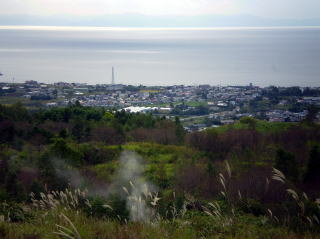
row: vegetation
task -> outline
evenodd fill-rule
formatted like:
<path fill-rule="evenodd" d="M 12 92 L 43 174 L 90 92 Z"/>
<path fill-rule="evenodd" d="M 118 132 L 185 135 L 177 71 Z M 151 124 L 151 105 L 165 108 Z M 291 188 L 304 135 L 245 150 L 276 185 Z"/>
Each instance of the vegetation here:
<path fill-rule="evenodd" d="M 319 238 L 320 202 L 319 185 L 320 155 L 320 126 L 312 121 L 297 123 L 271 123 L 246 117 L 235 124 L 193 133 L 185 133 L 178 117 L 173 121 L 148 114 L 132 114 L 121 111 L 107 111 L 101 108 L 83 107 L 77 104 L 62 108 L 33 111 L 26 110 L 20 103 L 9 106 L 0 105 L 0 238 L 58 238 L 95 238 L 99 239 L 112 238 Z"/>

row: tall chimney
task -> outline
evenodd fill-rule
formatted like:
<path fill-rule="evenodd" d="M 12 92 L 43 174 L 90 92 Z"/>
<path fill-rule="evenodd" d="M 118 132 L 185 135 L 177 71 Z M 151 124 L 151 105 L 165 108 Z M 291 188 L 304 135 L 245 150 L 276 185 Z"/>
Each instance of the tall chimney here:
<path fill-rule="evenodd" d="M 115 83 L 114 78 L 114 67 L 112 67 L 112 85 L 116 84 Z"/>

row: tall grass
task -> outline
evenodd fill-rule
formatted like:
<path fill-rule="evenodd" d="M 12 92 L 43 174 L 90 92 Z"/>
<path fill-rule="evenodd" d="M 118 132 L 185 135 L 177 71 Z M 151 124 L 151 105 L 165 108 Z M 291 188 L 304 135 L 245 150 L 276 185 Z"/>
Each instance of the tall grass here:
<path fill-rule="evenodd" d="M 86 206 L 90 208 L 91 206 L 90 202 L 88 198 L 88 191 L 86 190 L 82 191 L 79 189 L 69 189 L 67 188 L 63 191 L 57 191 L 41 192 L 38 196 L 33 193 L 30 194 L 32 203 L 32 206 L 37 209 L 44 210 L 56 209 L 58 208 L 71 209 L 78 210 L 81 206 Z"/>
<path fill-rule="evenodd" d="M 320 215 L 320 199 L 316 199 L 315 201 L 312 201 L 305 192 L 298 192 L 293 186 L 287 179 L 286 177 L 280 170 L 273 168 L 273 172 L 272 179 L 278 181 L 283 184 L 287 187 L 286 191 L 289 196 L 295 203 L 297 210 L 295 211 L 290 210 L 288 213 L 287 217 L 283 220 L 285 224 L 286 223 L 290 223 L 291 215 L 289 214 L 293 214 L 296 218 L 298 218 L 303 222 L 307 223 L 312 227 L 316 225 L 320 225 L 320 221 L 318 215 Z M 316 211 L 312 211 L 311 213 L 307 213 L 307 209 L 306 211 L 308 205 L 315 205 L 317 209 Z M 272 213 L 270 210 L 270 214 L 272 217 Z M 279 221 L 278 218 L 277 221 Z"/>
<path fill-rule="evenodd" d="M 68 228 L 65 226 L 60 225 L 56 224 L 56 231 L 52 232 L 64 238 L 75 239 L 81 239 L 81 237 L 77 229 L 70 219 L 65 215 L 62 212 L 60 216 L 64 221 L 64 222 L 70 226 L 70 228 Z"/>
<path fill-rule="evenodd" d="M 320 199 L 312 200 L 306 193 L 297 191 L 280 170 L 273 169 L 272 179 L 277 181 L 286 186 L 285 189 L 288 196 L 294 204 L 296 209 L 281 217 L 275 215 L 271 209 L 266 209 L 266 215 L 258 217 L 243 214 L 237 207 L 237 200 L 245 202 L 245 197 L 238 189 L 238 198 L 231 194 L 231 182 L 234 177 L 229 163 L 225 161 L 225 170 L 217 176 L 221 185 L 220 200 L 216 200 L 206 203 L 200 203 L 201 210 L 195 206 L 197 200 L 190 196 L 186 196 L 181 207 L 175 203 L 176 196 L 173 192 L 173 199 L 166 209 L 166 216 L 160 216 L 159 208 L 162 201 L 158 193 L 153 192 L 147 187 L 143 190 L 133 183 L 129 181 L 129 187 L 122 188 L 126 195 L 127 205 L 132 214 L 129 221 L 123 222 L 115 221 L 107 217 L 100 219 L 84 213 L 83 209 L 92 207 L 86 190 L 74 189 L 67 189 L 63 191 L 52 191 L 40 193 L 39 195 L 31 194 L 32 207 L 37 215 L 44 212 L 48 214 L 55 211 L 44 219 L 36 218 L 30 224 L 24 224 L 23 230 L 19 236 L 29 230 L 28 226 L 35 230 L 29 235 L 42 235 L 34 238 L 49 238 L 88 239 L 95 238 L 99 239 L 116 238 L 217 238 L 237 238 L 299 238 L 294 234 L 285 234 L 288 226 L 298 218 L 301 223 L 306 224 L 311 228 L 319 225 Z M 0 235 L 11 235 L 2 238 L 29 238 L 11 236 L 19 234 L 11 230 L 18 225 L 6 222 L 0 222 Z M 318 210 L 311 214 L 308 210 L 308 204 L 316 205 Z M 47 224 L 42 231 L 33 228 L 40 224 Z M 266 193 L 271 182 L 267 178 L 265 189 Z M 259 235 L 259 229 L 265 232 L 264 236 Z M 315 234 L 311 234 L 302 238 L 311 238 Z M 277 236 L 269 237 L 273 233 Z M 45 235 L 44 231 L 52 236 Z M 104 207 L 112 208 L 106 204 Z M 213 233 L 218 233 L 218 237 Z M 110 227 L 118 228 L 116 230 Z"/>
<path fill-rule="evenodd" d="M 162 198 L 158 197 L 158 192 L 154 192 L 150 190 L 150 188 L 147 184 L 141 185 L 136 186 L 132 181 L 129 181 L 130 187 L 131 188 L 121 187 L 126 194 L 126 199 L 127 205 L 130 215 L 131 220 L 149 223 L 153 222 L 160 218 L 157 210 L 158 201 Z"/>

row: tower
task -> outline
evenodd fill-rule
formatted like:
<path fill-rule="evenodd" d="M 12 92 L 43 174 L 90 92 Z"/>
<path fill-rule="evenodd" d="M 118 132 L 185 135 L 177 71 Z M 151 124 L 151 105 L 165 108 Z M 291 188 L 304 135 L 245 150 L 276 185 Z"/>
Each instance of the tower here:
<path fill-rule="evenodd" d="M 114 85 L 115 84 L 114 77 L 114 67 L 112 67 L 112 80 L 111 84 Z"/>

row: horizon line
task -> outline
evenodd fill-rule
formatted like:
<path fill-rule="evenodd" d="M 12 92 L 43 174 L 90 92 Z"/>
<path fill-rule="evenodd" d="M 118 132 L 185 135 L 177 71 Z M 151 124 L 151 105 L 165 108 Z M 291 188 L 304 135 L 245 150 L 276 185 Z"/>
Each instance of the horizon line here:
<path fill-rule="evenodd" d="M 133 30 L 131 31 L 140 30 L 160 30 L 158 31 L 165 30 L 204 30 L 202 31 L 209 30 L 259 30 L 294 29 L 320 29 L 320 25 L 318 26 L 259 26 L 233 26 L 199 27 L 142 27 L 144 26 L 136 27 L 120 27 L 104 26 L 106 27 L 100 26 L 75 26 L 69 25 L 65 26 L 47 25 L 0 25 L 0 30 L 53 30 L 51 31 L 58 30 L 66 30 L 64 31 L 72 30 L 76 30 L 74 31 L 80 30 L 103 31 L 128 31 Z"/>

